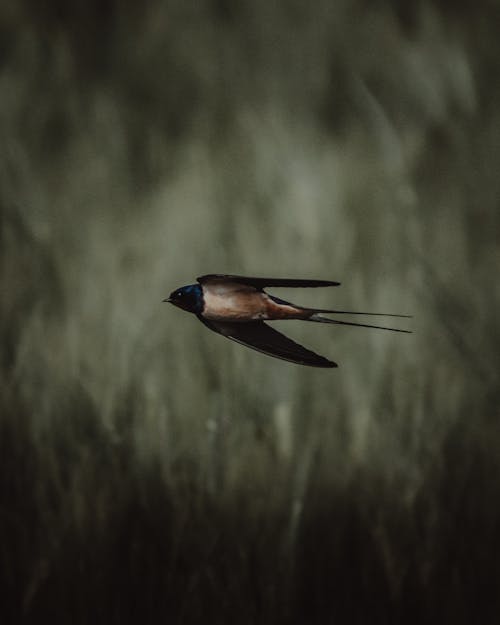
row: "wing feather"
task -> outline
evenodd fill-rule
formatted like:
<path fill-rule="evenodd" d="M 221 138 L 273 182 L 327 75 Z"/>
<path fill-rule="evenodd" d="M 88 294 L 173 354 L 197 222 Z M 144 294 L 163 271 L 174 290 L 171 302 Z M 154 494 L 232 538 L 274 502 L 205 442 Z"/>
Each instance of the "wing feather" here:
<path fill-rule="evenodd" d="M 260 290 L 266 287 L 318 287 L 337 286 L 341 283 L 332 281 L 304 279 L 274 278 L 269 278 L 249 277 L 233 275 L 219 274 L 209 274 L 196 278 L 200 284 L 231 283 L 237 283 L 253 287 Z"/>
<path fill-rule="evenodd" d="M 210 329 L 234 341 L 273 357 L 291 362 L 308 366 L 327 368 L 337 367 L 337 364 L 307 349 L 261 321 L 243 322 L 217 322 L 205 319 L 202 315 L 198 315 L 199 319 Z"/>

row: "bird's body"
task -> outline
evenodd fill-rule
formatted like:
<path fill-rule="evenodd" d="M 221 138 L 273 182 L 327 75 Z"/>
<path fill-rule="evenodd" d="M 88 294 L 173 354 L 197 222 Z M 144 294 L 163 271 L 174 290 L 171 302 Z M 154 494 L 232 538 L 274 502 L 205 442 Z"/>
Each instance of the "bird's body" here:
<path fill-rule="evenodd" d="M 297 319 L 304 318 L 305 310 L 287 303 L 279 303 L 266 293 L 248 285 L 243 285 L 236 282 L 223 283 L 209 283 L 203 287 L 203 293 L 204 305 L 203 316 L 207 319 L 214 321 L 239 322 L 245 322 L 258 320 Z"/>
<path fill-rule="evenodd" d="M 263 290 L 266 286 L 289 287 L 308 287 L 339 286 L 337 282 L 301 279 L 257 278 L 216 274 L 211 274 L 197 278 L 198 284 L 184 286 L 171 293 L 167 301 L 187 311 L 194 313 L 208 328 L 233 340 L 271 356 L 299 364 L 318 367 L 337 367 L 335 363 L 303 347 L 269 326 L 264 321 L 291 319 L 298 319 L 326 323 L 367 327 L 403 332 L 409 331 L 371 325 L 340 321 L 323 317 L 320 313 L 377 315 L 377 313 L 362 313 L 349 311 L 327 310 L 301 307 L 268 294 Z M 388 316 L 404 317 L 407 315 L 384 315 Z"/>

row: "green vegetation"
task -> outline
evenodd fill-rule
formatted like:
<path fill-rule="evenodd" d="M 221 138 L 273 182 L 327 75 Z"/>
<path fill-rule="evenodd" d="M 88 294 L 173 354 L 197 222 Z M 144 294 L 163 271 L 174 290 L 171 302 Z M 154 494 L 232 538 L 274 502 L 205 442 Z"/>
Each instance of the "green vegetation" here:
<path fill-rule="evenodd" d="M 1 347 L 0 416 L 0 619 L 2 623 L 172 623 L 305 624 L 496 623 L 500 612 L 500 350 L 498 268 L 500 264 L 500 47 L 496 3 L 319 1 L 315 3 L 250 1 L 37 3 L 4 0 L 1 6 L 0 191 Z M 302 368 L 268 358 L 217 337 L 195 319 L 160 302 L 172 289 L 211 272 L 322 278 L 342 281 L 341 288 L 275 293 L 309 305 L 414 314 L 412 335 L 288 322 L 289 335 L 341 364 L 337 371 Z"/>

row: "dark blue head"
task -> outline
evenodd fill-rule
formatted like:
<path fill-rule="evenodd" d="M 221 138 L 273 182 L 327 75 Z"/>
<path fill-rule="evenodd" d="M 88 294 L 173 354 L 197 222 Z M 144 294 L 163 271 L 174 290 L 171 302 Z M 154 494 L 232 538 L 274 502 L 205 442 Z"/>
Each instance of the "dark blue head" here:
<path fill-rule="evenodd" d="M 168 302 L 184 310 L 197 314 L 199 314 L 203 311 L 204 305 L 202 287 L 198 284 L 194 284 L 192 285 L 184 286 L 172 292 L 168 298 L 162 301 Z"/>

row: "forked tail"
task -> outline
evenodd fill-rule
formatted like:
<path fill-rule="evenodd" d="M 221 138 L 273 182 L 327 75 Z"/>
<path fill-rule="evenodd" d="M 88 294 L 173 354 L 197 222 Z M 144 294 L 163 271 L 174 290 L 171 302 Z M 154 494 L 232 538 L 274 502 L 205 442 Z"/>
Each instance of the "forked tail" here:
<path fill-rule="evenodd" d="M 344 325 L 379 329 L 404 333 L 412 333 L 412 331 L 375 325 L 351 322 L 341 321 L 327 318 L 315 312 L 307 319 L 310 321 Z M 407 315 L 403 315 L 371 313 L 366 313 L 342 311 L 326 311 L 322 310 L 319 312 L 327 312 L 335 314 L 354 314 L 365 315 L 382 316 L 399 317 L 410 318 L 411 316 Z"/>
<path fill-rule="evenodd" d="M 298 306 L 274 296 L 269 296 L 271 300 L 281 305 L 291 306 L 298 310 L 302 313 L 300 317 L 295 317 L 311 321 L 343 325 L 372 328 L 385 330 L 404 333 L 412 333 L 412 331 L 362 323 L 348 322 L 331 319 L 323 316 L 318 313 L 357 315 L 375 316 L 384 317 L 412 318 L 412 315 L 407 315 L 383 313 L 364 312 L 329 309 L 315 309 Z"/>

